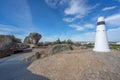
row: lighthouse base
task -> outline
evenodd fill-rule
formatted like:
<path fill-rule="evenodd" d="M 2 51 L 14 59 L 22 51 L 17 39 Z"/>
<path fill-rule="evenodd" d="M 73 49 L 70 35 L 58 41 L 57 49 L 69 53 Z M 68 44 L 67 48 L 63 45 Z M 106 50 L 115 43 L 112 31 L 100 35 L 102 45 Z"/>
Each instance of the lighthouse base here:
<path fill-rule="evenodd" d="M 93 51 L 100 52 L 110 52 L 110 49 L 98 49 L 94 48 Z"/>

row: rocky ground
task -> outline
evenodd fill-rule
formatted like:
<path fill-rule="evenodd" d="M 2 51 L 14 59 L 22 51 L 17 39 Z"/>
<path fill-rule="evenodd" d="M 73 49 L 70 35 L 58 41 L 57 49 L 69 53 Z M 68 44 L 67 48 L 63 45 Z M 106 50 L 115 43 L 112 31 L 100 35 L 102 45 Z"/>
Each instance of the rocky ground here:
<path fill-rule="evenodd" d="M 120 51 L 116 51 L 112 50 L 111 52 L 107 53 L 102 53 L 94 52 L 90 49 L 84 49 L 82 50 L 78 49 L 76 50 L 71 50 L 62 52 L 58 54 L 57 54 L 47 57 L 34 61 L 28 68 L 28 70 L 29 70 L 33 73 L 44 76 L 50 79 L 51 80 L 120 80 Z"/>
<path fill-rule="evenodd" d="M 20 55 L 21 59 L 24 61 L 33 61 L 38 59 L 39 58 L 40 58 L 40 53 L 38 52 L 40 52 L 45 49 L 41 49 L 37 48 L 39 49 L 32 49 L 32 51 L 27 51 L 29 52 L 22 53 L 22 55 Z M 38 53 L 39 55 L 37 55 Z"/>

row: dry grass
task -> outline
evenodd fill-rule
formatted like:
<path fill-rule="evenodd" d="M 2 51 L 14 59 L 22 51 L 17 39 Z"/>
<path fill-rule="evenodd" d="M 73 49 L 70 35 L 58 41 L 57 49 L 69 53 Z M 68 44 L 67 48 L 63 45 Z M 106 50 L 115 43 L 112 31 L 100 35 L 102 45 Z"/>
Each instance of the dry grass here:
<path fill-rule="evenodd" d="M 44 58 L 38 60 L 32 63 L 28 68 L 30 71 L 36 74 L 42 75 L 49 78 L 49 79 L 54 80 L 120 80 L 120 52 L 118 51 L 113 51 L 109 53 L 104 53 L 92 52 L 94 51 L 87 49 L 83 49 L 85 50 L 77 50 L 61 52 L 62 53 L 58 54 Z"/>

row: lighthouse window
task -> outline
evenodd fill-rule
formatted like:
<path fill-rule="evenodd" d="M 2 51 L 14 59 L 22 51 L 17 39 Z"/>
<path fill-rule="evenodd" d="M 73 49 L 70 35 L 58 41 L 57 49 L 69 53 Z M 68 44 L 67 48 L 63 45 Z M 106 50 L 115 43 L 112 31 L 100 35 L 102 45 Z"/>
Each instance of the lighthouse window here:
<path fill-rule="evenodd" d="M 106 23 L 103 21 L 99 22 L 98 21 L 97 25 L 101 25 Z"/>

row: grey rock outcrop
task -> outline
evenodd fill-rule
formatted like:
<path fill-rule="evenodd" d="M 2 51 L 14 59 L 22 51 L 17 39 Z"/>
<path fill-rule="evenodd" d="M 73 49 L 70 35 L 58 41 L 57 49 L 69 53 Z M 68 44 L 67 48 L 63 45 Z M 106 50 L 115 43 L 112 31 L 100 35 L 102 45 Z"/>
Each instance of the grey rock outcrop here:
<path fill-rule="evenodd" d="M 31 55 L 25 58 L 23 58 L 23 61 L 31 61 L 32 62 L 40 58 L 41 54 L 38 52 L 36 52 Z"/>
<path fill-rule="evenodd" d="M 63 51 L 72 50 L 72 47 L 70 45 L 66 44 L 55 44 L 57 45 L 50 46 L 47 51 L 47 55 L 52 55 Z"/>
<path fill-rule="evenodd" d="M 0 35 L 0 57 L 8 56 L 8 55 L 12 54 L 11 48 L 12 49 L 16 48 L 17 44 L 16 39 L 13 35 Z"/>
<path fill-rule="evenodd" d="M 36 33 L 30 33 L 29 36 L 25 37 L 24 42 L 26 44 L 35 44 L 36 45 L 38 43 L 42 36 L 40 35 L 42 34 Z"/>

